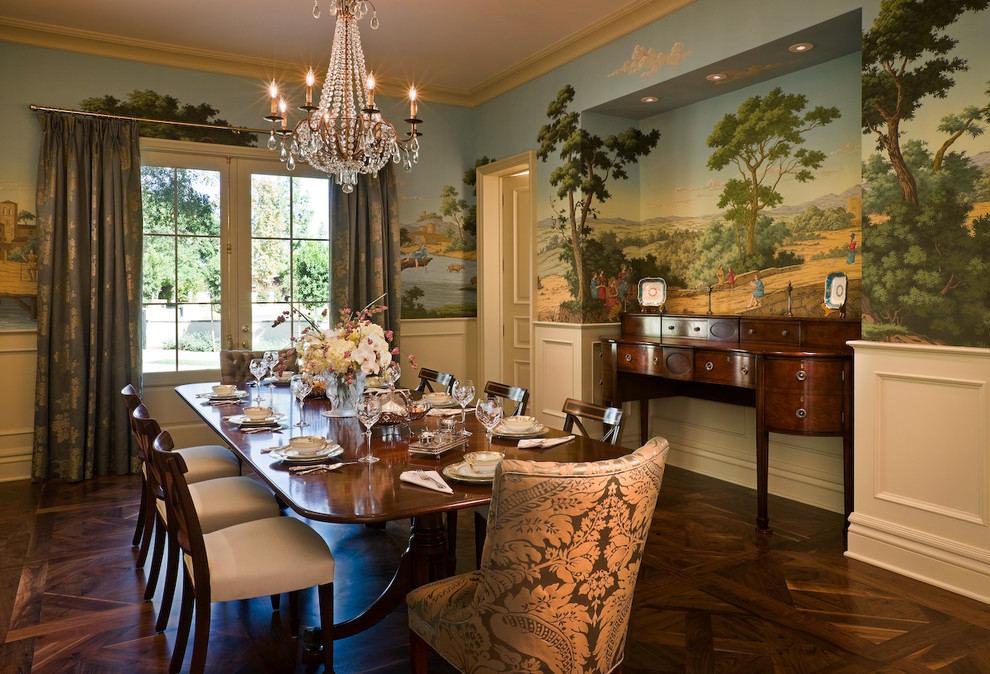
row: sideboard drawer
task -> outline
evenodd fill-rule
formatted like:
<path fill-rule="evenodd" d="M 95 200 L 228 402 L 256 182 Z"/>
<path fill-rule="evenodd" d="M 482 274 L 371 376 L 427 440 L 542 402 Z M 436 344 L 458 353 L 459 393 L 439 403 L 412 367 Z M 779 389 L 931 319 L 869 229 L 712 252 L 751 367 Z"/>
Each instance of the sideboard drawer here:
<path fill-rule="evenodd" d="M 728 352 L 719 350 L 696 349 L 694 356 L 695 381 L 751 388 L 756 388 L 756 356 L 749 353 Z"/>
<path fill-rule="evenodd" d="M 662 327 L 663 339 L 695 339 L 708 340 L 708 322 L 707 318 L 698 318 L 670 317 L 664 316 L 662 319 Z"/>
<path fill-rule="evenodd" d="M 762 321 L 751 319 L 740 319 L 740 338 L 742 342 L 754 342 L 796 346 L 800 345 L 800 333 L 801 325 L 799 321 L 793 320 L 780 320 Z"/>
<path fill-rule="evenodd" d="M 658 345 L 644 344 L 619 344 L 617 348 L 617 366 L 619 371 L 659 376 L 663 376 L 663 365 L 662 361 L 663 355 L 662 347 Z"/>
<path fill-rule="evenodd" d="M 797 394 L 778 391 L 766 391 L 764 413 L 765 424 L 768 430 L 798 433 L 806 433 L 841 434 L 844 429 L 843 406 L 843 396 L 835 394 Z"/>
<path fill-rule="evenodd" d="M 767 385 L 776 389 L 784 389 L 796 391 L 833 391 L 840 392 L 844 389 L 844 361 L 818 358 L 792 358 L 766 357 L 764 374 Z"/>

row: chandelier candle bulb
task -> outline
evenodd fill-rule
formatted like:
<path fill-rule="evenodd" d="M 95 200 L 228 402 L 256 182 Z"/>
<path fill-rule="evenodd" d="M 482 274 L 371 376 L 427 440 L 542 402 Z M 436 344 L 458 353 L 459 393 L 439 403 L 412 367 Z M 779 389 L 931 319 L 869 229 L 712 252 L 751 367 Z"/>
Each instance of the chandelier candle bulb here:
<path fill-rule="evenodd" d="M 411 86 L 409 91 L 410 109 L 410 119 L 416 119 L 418 111 L 417 94 L 415 87 Z"/>
<path fill-rule="evenodd" d="M 367 84 L 367 107 L 370 109 L 374 109 L 374 97 L 375 79 L 373 73 L 369 73 L 366 84 Z"/>
<path fill-rule="evenodd" d="M 282 99 L 279 104 L 279 109 L 281 117 L 281 127 L 284 131 L 287 127 L 287 105 L 284 99 Z"/>
<path fill-rule="evenodd" d="M 277 87 L 275 81 L 276 80 L 272 80 L 269 90 L 270 95 L 271 99 L 271 113 L 270 113 L 273 118 L 276 116 L 277 108 Z"/>
<path fill-rule="evenodd" d="M 315 80 L 315 76 L 311 67 L 307 73 L 306 80 L 306 106 L 311 108 L 312 104 L 312 93 L 313 87 Z"/>

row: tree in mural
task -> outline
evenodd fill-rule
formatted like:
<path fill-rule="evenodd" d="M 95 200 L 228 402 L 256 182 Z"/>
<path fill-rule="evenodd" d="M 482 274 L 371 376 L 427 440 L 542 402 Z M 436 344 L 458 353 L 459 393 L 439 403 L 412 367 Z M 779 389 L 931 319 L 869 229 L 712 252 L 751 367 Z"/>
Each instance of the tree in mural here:
<path fill-rule="evenodd" d="M 946 153 L 953 143 L 965 134 L 975 138 L 983 134 L 984 130 L 980 122 L 990 122 L 990 103 L 981 107 L 974 105 L 966 106 L 961 114 L 952 114 L 944 116 L 939 124 L 938 131 L 949 134 L 933 157 L 932 170 L 936 173 L 940 171 Z M 986 89 L 985 94 L 990 100 L 990 89 Z"/>
<path fill-rule="evenodd" d="M 958 41 L 944 32 L 967 10 L 979 11 L 988 8 L 990 0 L 882 0 L 878 17 L 862 40 L 862 117 L 863 131 L 876 136 L 878 149 L 886 153 L 899 182 L 903 201 L 916 205 L 920 203 L 915 179 L 901 151 L 901 122 L 912 119 L 926 97 L 944 98 L 955 83 L 952 74 L 969 69 L 965 59 L 948 56 Z M 948 129 L 959 129 L 960 123 L 956 121 L 947 124 Z"/>
<path fill-rule="evenodd" d="M 660 134 L 656 129 L 646 134 L 634 127 L 603 139 L 580 126 L 580 113 L 567 111 L 574 99 L 576 91 L 568 84 L 558 93 L 557 97 L 548 107 L 547 113 L 550 123 L 541 127 L 537 139 L 540 145 L 537 155 L 545 162 L 551 153 L 558 152 L 564 163 L 551 173 L 550 182 L 557 190 L 557 196 L 566 203 L 559 221 L 560 226 L 568 230 L 572 259 L 562 254 L 562 258 L 573 262 L 576 282 L 575 295 L 583 308 L 588 297 L 589 286 L 582 248 L 589 233 L 588 217 L 595 212 L 594 205 L 606 202 L 611 196 L 606 186 L 609 180 L 619 180 L 628 178 L 625 167 L 650 153 L 657 145 Z"/>
<path fill-rule="evenodd" d="M 707 140 L 708 147 L 715 148 L 707 163 L 710 169 L 718 171 L 733 163 L 742 177 L 727 180 L 718 204 L 720 208 L 727 208 L 726 217 L 735 224 L 739 258 L 746 260 L 756 255 L 756 231 L 761 210 L 779 205 L 784 200 L 777 188 L 786 175 L 800 182 L 807 182 L 815 178 L 811 169 L 819 169 L 826 157 L 823 152 L 802 147 L 807 133 L 840 118 L 839 108 L 818 106 L 806 113 L 807 97 L 799 94 L 785 94 L 779 86 L 764 96 L 753 96 L 740 105 L 736 114 L 727 113 L 717 125 Z"/>
<path fill-rule="evenodd" d="M 104 114 L 163 120 L 210 126 L 227 126 L 228 122 L 222 118 L 211 119 L 220 111 L 205 102 L 197 105 L 181 104 L 175 97 L 159 94 L 152 90 L 135 90 L 130 93 L 127 101 L 122 101 L 111 95 L 84 99 L 80 105 L 82 110 Z M 221 129 L 214 129 L 142 122 L 139 126 L 141 136 L 242 146 L 254 146 L 257 140 L 254 134 Z"/>
<path fill-rule="evenodd" d="M 984 216 L 974 219 L 971 228 L 966 225 L 970 204 L 960 201 L 949 189 L 933 193 L 921 206 L 903 202 L 891 205 L 888 219 L 871 227 L 871 244 L 864 252 L 864 284 L 869 282 L 869 298 L 874 314 L 883 324 L 870 327 L 875 338 L 922 328 L 930 337 L 950 343 L 966 343 L 977 346 L 990 346 L 990 285 L 985 280 L 990 271 L 990 217 Z"/>
<path fill-rule="evenodd" d="M 465 171 L 463 179 L 463 183 L 467 186 L 472 188 L 472 198 L 471 202 L 464 211 L 464 221 L 463 226 L 466 233 L 476 237 L 477 231 L 477 207 L 476 203 L 477 191 L 477 169 L 496 160 L 495 158 L 491 158 L 484 156 L 476 160 L 473 167 Z"/>
<path fill-rule="evenodd" d="M 466 200 L 461 198 L 455 187 L 448 185 L 442 187 L 441 196 L 440 215 L 454 223 L 457 228 L 458 237 L 463 245 L 465 239 L 464 232 L 463 212 L 468 208 Z"/>

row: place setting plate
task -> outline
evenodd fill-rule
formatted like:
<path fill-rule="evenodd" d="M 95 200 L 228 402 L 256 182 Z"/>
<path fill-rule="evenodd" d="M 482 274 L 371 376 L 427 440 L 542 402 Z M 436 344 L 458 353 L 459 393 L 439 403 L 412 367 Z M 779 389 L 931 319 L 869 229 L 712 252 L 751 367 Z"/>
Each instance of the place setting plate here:
<path fill-rule="evenodd" d="M 244 414 L 233 415 L 226 419 L 231 423 L 242 427 L 261 426 L 270 426 L 279 425 L 282 420 L 286 418 L 286 415 L 282 413 L 276 413 L 266 418 L 259 419 L 251 418 Z"/>
<path fill-rule="evenodd" d="M 452 480 L 465 483 L 478 484 L 488 484 L 493 482 L 494 474 L 490 474 L 480 473 L 471 468 L 467 461 L 462 461 L 446 466 L 442 470 L 444 476 Z"/>
<path fill-rule="evenodd" d="M 299 450 L 290 446 L 281 447 L 274 449 L 269 452 L 271 458 L 290 464 L 301 464 L 319 462 L 338 456 L 343 453 L 343 448 L 339 445 L 334 443 L 330 443 L 315 453 L 309 452 L 301 454 Z"/>
<path fill-rule="evenodd" d="M 206 399 L 210 402 L 236 402 L 249 395 L 248 391 L 242 390 L 236 390 L 232 393 L 228 394 L 217 394 L 212 392 L 196 394 L 196 397 Z"/>
<path fill-rule="evenodd" d="M 492 433 L 494 438 L 512 440 L 542 437 L 548 435 L 550 429 L 541 423 L 538 422 L 530 428 L 517 430 L 507 428 L 504 424 L 500 424 L 493 429 Z"/>

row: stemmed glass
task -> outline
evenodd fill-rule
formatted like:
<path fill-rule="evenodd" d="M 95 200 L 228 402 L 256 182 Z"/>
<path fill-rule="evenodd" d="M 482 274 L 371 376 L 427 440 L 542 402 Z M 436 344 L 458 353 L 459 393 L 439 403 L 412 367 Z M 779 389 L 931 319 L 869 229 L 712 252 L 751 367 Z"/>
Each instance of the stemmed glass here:
<path fill-rule="evenodd" d="M 264 353 L 263 360 L 267 367 L 270 380 L 271 387 L 270 391 L 273 396 L 274 384 L 274 380 L 272 379 L 274 375 L 274 367 L 279 363 L 279 355 L 278 351 L 270 350 Z"/>
<path fill-rule="evenodd" d="M 259 358 L 255 358 L 250 361 L 249 366 L 250 373 L 256 378 L 256 387 L 257 389 L 256 402 L 260 403 L 262 402 L 261 393 L 261 378 L 268 370 L 268 366 L 264 359 Z"/>
<path fill-rule="evenodd" d="M 300 427 L 304 427 L 310 425 L 303 419 L 304 403 L 304 398 L 312 392 L 313 382 L 312 376 L 308 373 L 300 373 L 292 376 L 290 380 L 290 389 L 295 396 L 298 402 L 300 414 L 299 421 L 293 426 Z"/>
<path fill-rule="evenodd" d="M 373 456 L 371 452 L 371 428 L 378 421 L 382 414 L 381 402 L 377 395 L 368 394 L 361 397 L 355 405 L 357 416 L 359 420 L 364 426 L 366 430 L 364 432 L 367 444 L 367 455 L 359 458 L 358 461 L 371 464 L 379 461 L 378 457 Z"/>
<path fill-rule="evenodd" d="M 401 375 L 401 366 L 396 361 L 392 361 L 382 370 L 382 378 L 391 390 L 393 390 Z"/>
<path fill-rule="evenodd" d="M 491 450 L 492 436 L 492 431 L 501 421 L 503 414 L 503 410 L 501 401 L 498 397 L 492 396 L 478 403 L 476 410 L 476 415 L 479 421 L 485 426 L 488 449 Z"/>
<path fill-rule="evenodd" d="M 468 436 L 472 434 L 466 430 L 466 407 L 473 399 L 475 395 L 475 387 L 472 380 L 468 379 L 463 381 L 456 381 L 452 390 L 453 399 L 462 407 L 462 414 L 461 423 L 462 427 L 461 436 Z"/>

